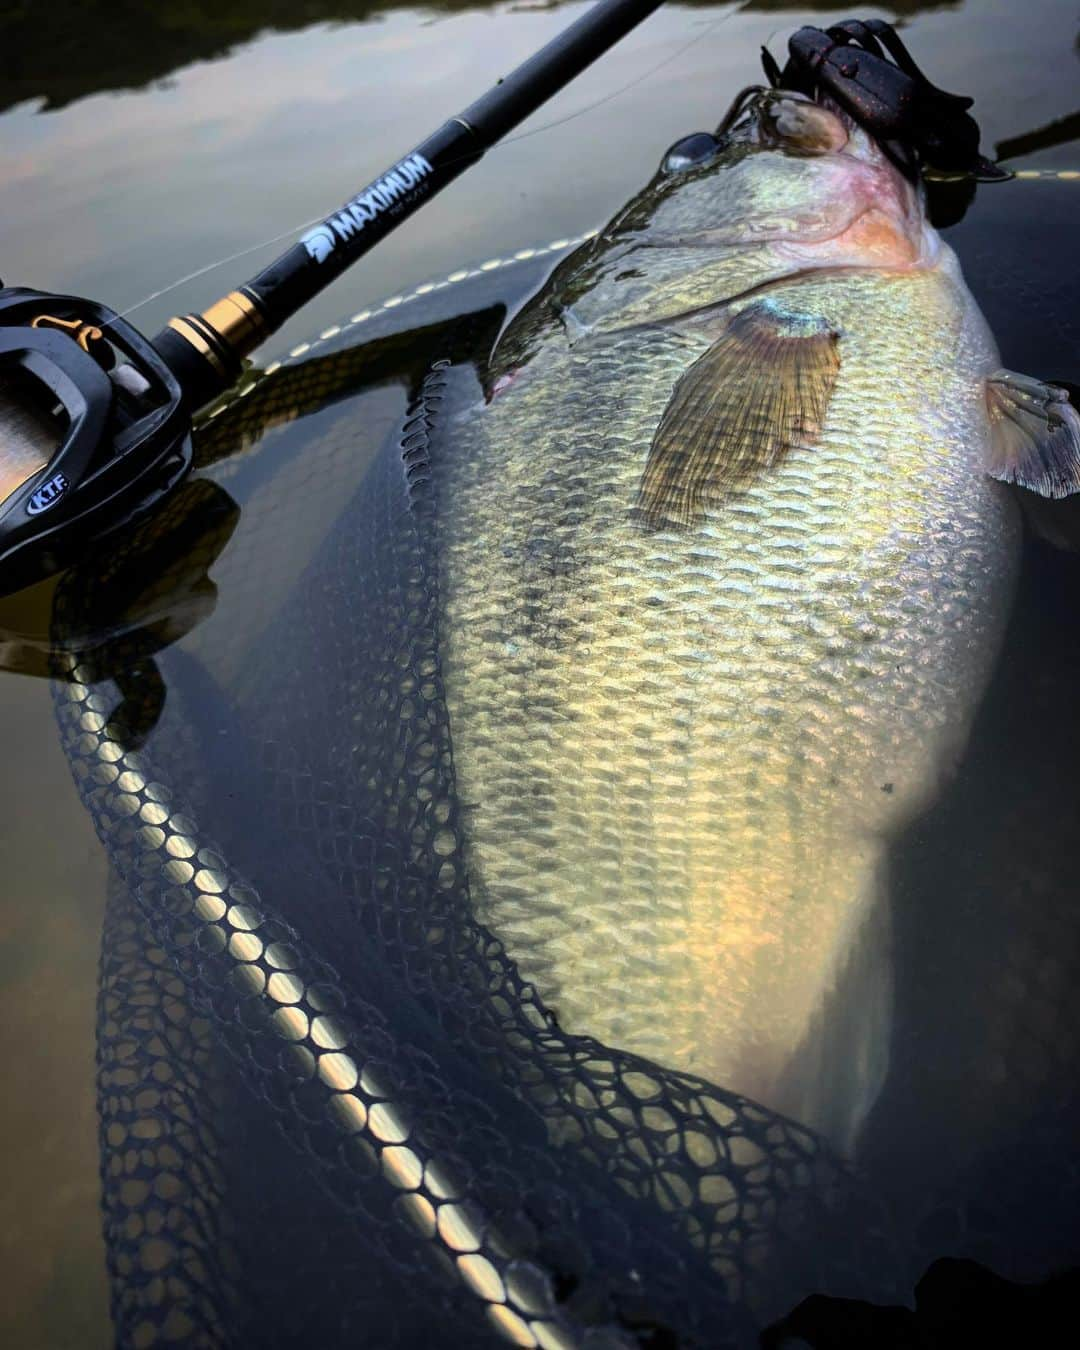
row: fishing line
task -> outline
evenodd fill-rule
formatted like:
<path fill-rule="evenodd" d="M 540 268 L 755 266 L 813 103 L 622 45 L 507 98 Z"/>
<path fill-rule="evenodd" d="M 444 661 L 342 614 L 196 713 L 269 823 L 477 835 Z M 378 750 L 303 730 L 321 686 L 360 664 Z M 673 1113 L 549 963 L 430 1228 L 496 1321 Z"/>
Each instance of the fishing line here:
<path fill-rule="evenodd" d="M 571 113 L 537 127 L 507 138 L 499 144 L 506 146 L 565 124 L 611 101 L 639 85 L 705 38 L 717 27 L 731 17 L 737 11 L 733 8 L 706 25 L 704 30 L 693 37 L 675 51 L 626 84 Z"/>
<path fill-rule="evenodd" d="M 703 40 L 737 11 L 734 7 L 717 17 L 673 52 L 662 58 L 654 65 L 615 90 L 561 118 L 502 140 L 489 151 L 489 155 L 515 142 L 560 126 L 588 113 L 638 86 L 683 54 L 698 42 Z M 239 251 L 211 262 L 149 294 L 118 313 L 117 318 L 126 318 L 140 308 L 168 294 L 174 290 L 219 268 L 246 257 L 320 222 L 325 217 L 323 213 L 249 246 Z"/>
<path fill-rule="evenodd" d="M 235 253 L 219 259 L 177 279 L 160 289 L 147 295 L 129 307 L 119 312 L 116 317 L 120 319 L 125 318 L 139 308 L 191 281 L 195 280 L 220 267 L 247 256 L 273 244 L 281 241 L 317 223 L 324 218 L 320 215 L 293 226 L 274 236 L 247 247 Z"/>

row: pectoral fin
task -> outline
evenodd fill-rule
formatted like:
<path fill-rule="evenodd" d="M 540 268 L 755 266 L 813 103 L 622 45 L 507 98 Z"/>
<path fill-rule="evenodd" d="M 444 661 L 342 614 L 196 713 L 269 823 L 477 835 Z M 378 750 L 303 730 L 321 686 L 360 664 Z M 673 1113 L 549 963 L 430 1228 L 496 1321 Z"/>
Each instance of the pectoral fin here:
<path fill-rule="evenodd" d="M 702 523 L 706 506 L 717 506 L 777 464 L 795 446 L 813 444 L 820 433 L 839 367 L 838 335 L 821 317 L 803 314 L 767 299 L 743 309 L 730 320 L 720 337 L 680 378 L 657 428 L 639 487 L 635 514 L 648 528 L 689 527 Z"/>
<path fill-rule="evenodd" d="M 1066 389 L 1001 369 L 988 379 L 986 392 L 991 431 L 991 446 L 986 470 L 996 479 L 1024 487 L 1043 497 L 1059 499 L 1080 491 L 1080 415 L 1070 402 Z"/>

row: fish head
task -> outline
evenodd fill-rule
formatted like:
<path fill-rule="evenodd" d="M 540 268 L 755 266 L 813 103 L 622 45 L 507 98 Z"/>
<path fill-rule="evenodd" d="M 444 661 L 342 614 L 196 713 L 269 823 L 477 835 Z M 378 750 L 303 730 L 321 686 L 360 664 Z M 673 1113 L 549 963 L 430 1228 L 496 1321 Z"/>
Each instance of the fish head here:
<path fill-rule="evenodd" d="M 936 265 L 941 245 L 927 218 L 922 187 L 905 176 L 877 141 L 838 108 L 794 92 L 755 88 L 743 92 L 714 132 L 698 132 L 679 140 L 665 153 L 653 178 L 601 231 L 562 263 L 530 312 L 519 316 L 518 337 L 535 339 L 554 314 L 571 341 L 583 335 L 672 318 L 730 301 L 760 287 L 817 269 L 858 268 L 903 271 Z M 530 343 L 516 344 L 519 359 Z"/>
<path fill-rule="evenodd" d="M 710 247 L 760 250 L 782 260 L 821 265 L 911 265 L 920 253 L 926 222 L 920 193 L 893 163 L 879 143 L 838 108 L 789 91 L 754 89 L 742 93 L 714 134 L 699 133 L 679 141 L 665 153 L 658 173 L 622 219 L 614 221 L 613 238 L 627 230 L 640 231 L 649 247 Z"/>

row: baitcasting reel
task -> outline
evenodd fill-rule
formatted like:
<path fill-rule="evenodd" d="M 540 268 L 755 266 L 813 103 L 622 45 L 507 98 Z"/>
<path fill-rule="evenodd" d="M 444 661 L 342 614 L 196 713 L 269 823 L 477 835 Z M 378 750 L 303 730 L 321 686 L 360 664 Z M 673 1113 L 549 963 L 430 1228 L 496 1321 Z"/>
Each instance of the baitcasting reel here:
<path fill-rule="evenodd" d="M 5 451 L 0 459 L 0 591 L 7 591 L 65 567 L 89 540 L 99 541 L 152 508 L 180 481 L 191 465 L 190 421 L 177 378 L 150 342 L 106 307 L 82 299 L 21 288 L 0 288 L 0 433 Z"/>

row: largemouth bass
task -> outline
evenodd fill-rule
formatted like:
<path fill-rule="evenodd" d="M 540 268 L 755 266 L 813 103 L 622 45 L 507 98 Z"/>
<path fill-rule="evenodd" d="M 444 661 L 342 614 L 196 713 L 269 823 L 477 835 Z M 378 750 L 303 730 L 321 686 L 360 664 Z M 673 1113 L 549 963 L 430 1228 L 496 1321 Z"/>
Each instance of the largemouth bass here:
<path fill-rule="evenodd" d="M 850 1150 L 887 1073 L 891 1001 L 886 853 L 891 838 L 931 803 L 962 749 L 998 650 L 1015 578 L 1021 534 L 1014 502 L 993 475 L 1055 496 L 1075 486 L 1079 423 L 1060 391 L 1000 370 L 995 345 L 950 250 L 927 221 L 921 196 L 869 137 L 836 112 L 795 96 L 758 90 L 736 107 L 716 137 L 701 133 L 673 146 L 656 178 L 591 241 L 568 258 L 501 337 L 484 402 L 460 416 L 439 471 L 444 669 L 474 906 L 568 1029 L 696 1074 L 802 1119 Z"/>

